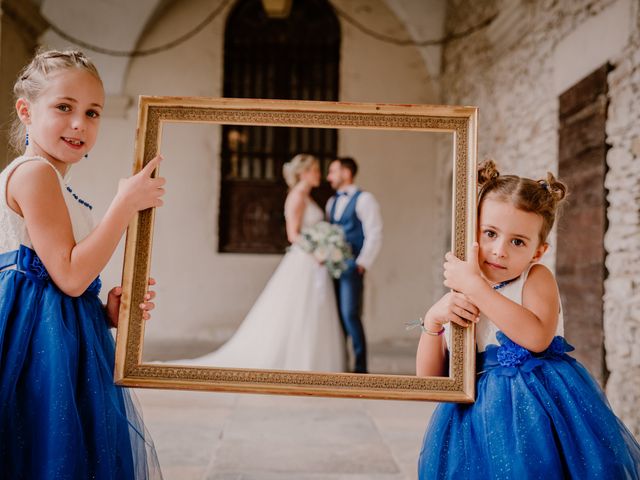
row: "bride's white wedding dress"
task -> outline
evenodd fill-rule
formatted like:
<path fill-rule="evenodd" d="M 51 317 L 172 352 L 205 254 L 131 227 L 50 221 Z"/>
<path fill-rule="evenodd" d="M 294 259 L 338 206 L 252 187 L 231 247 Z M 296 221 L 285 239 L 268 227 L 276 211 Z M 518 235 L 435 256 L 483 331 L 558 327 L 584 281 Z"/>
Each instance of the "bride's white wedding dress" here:
<path fill-rule="evenodd" d="M 261 294 L 246 317 L 232 337 L 216 351 L 198 358 L 180 361 L 180 363 L 203 366 L 338 372 L 345 370 L 345 340 L 337 310 L 333 281 L 325 267 L 319 265 L 313 256 L 294 245 L 287 252 Z M 312 200 L 308 200 L 302 219 L 302 228 L 312 226 L 324 219 L 323 210 Z"/>

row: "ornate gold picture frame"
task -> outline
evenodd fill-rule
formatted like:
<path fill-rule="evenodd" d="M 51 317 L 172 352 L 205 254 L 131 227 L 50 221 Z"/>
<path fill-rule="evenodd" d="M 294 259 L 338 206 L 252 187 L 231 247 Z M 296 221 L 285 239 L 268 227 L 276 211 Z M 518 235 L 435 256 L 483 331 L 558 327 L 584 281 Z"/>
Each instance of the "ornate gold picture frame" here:
<path fill-rule="evenodd" d="M 127 233 L 122 285 L 123 291 L 116 347 L 115 382 L 122 386 L 293 395 L 460 402 L 473 402 L 475 398 L 475 330 L 473 325 L 466 329 L 453 325 L 450 342 L 450 373 L 448 377 L 420 377 L 405 375 L 389 375 L 213 368 L 147 363 L 143 363 L 144 323 L 141 309 L 132 307 L 142 303 L 150 270 L 155 209 L 140 211 L 129 226 Z M 401 105 L 327 102 L 181 97 L 144 97 L 140 98 L 133 173 L 140 171 L 158 152 L 162 136 L 163 124 L 184 122 L 235 125 L 394 130 L 452 133 L 453 141 L 452 251 L 460 258 L 465 259 L 475 238 L 476 210 L 477 108 L 457 106 Z"/>

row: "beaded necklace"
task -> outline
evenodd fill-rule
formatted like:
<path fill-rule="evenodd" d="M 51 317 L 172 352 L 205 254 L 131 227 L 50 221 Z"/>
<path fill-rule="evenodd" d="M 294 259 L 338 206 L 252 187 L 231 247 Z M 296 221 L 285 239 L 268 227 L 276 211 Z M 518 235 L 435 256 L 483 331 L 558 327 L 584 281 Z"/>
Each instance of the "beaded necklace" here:
<path fill-rule="evenodd" d="M 518 278 L 520 277 L 517 277 L 512 279 L 506 280 L 504 281 L 492 286 L 493 289 L 497 291 L 498 290 L 513 282 Z"/>
<path fill-rule="evenodd" d="M 75 199 L 82 205 L 86 207 L 90 210 L 92 210 L 93 207 L 89 203 L 78 197 L 78 195 L 74 193 L 72 189 L 67 185 L 66 187 L 67 191 L 71 193 L 74 198 Z"/>

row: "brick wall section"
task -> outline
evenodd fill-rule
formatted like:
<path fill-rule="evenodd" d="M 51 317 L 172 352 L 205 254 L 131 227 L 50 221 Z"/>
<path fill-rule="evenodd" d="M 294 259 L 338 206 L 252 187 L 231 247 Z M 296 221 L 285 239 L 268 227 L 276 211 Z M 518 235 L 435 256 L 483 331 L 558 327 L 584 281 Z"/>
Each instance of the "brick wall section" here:
<path fill-rule="evenodd" d="M 608 229 L 605 236 L 606 262 L 608 277 L 605 282 L 604 317 L 606 360 L 610 373 L 606 389 L 607 395 L 616 411 L 633 430 L 636 437 L 640 437 L 640 331 L 640 18 L 638 18 L 632 41 L 623 54 L 616 62 L 615 69 L 609 75 L 609 91 L 610 101 L 607 125 L 607 141 L 611 146 L 607 156 L 608 171 L 605 185 L 608 190 Z"/>
<path fill-rule="evenodd" d="M 480 109 L 479 130 L 479 159 L 490 156 L 497 160 L 503 171 L 540 178 L 546 170 L 558 172 L 558 99 L 554 92 L 553 55 L 555 45 L 578 26 L 614 2 L 608 0 L 538 1 L 522 0 L 519 5 L 518 26 L 509 30 L 506 44 L 491 39 L 491 29 L 481 30 L 463 39 L 449 43 L 443 53 L 442 91 L 444 103 L 478 105 Z M 608 231 L 605 236 L 606 264 L 609 274 L 605 283 L 604 322 L 606 360 L 610 375 L 607 386 L 607 394 L 616 412 L 635 433 L 640 437 L 640 413 L 637 408 L 640 403 L 640 217 L 640 49 L 639 18 L 632 40 L 618 58 L 612 59 L 614 70 L 609 76 L 609 110 L 607 124 L 607 143 L 612 146 L 607 155 L 608 172 L 606 178 L 609 206 L 607 212 Z M 459 32 L 497 12 L 504 3 L 493 0 L 479 1 L 451 0 L 447 19 L 447 32 Z"/>

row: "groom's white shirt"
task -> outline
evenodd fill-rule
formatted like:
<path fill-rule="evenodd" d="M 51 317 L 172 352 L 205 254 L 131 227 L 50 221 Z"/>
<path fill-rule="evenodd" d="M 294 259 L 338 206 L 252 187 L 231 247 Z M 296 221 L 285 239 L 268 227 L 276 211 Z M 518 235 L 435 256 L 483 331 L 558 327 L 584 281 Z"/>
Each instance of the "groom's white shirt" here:
<path fill-rule="evenodd" d="M 359 255 L 356 259 L 356 263 L 367 270 L 371 267 L 381 248 L 382 244 L 382 232 L 383 224 L 378 203 L 373 195 L 369 192 L 363 191 L 358 198 L 356 204 L 356 213 L 363 226 L 364 240 L 363 247 Z M 347 195 L 338 197 L 336 206 L 335 219 L 339 220 L 352 197 L 358 190 L 357 185 L 351 185 L 339 190 L 347 193 Z M 334 196 L 327 202 L 326 209 L 327 218 L 330 220 L 331 210 L 336 197 Z"/>

